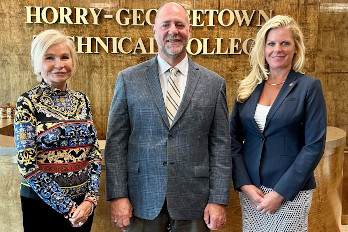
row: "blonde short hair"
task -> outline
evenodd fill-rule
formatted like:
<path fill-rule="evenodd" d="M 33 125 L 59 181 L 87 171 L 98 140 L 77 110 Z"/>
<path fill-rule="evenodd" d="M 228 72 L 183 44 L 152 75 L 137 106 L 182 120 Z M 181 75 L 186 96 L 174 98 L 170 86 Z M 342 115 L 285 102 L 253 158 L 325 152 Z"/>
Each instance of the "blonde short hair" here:
<path fill-rule="evenodd" d="M 303 34 L 299 26 L 294 19 L 289 16 L 281 15 L 277 15 L 266 22 L 261 28 L 257 34 L 255 41 L 250 54 L 250 61 L 252 69 L 248 76 L 242 80 L 238 89 L 237 96 L 237 102 L 244 102 L 252 93 L 258 84 L 260 84 L 263 80 L 267 80 L 269 74 L 268 65 L 265 58 L 265 45 L 268 33 L 272 29 L 278 28 L 282 27 L 290 30 L 292 34 L 292 38 L 294 39 L 297 52 L 294 56 L 292 64 L 292 68 L 297 72 L 301 72 L 304 65 L 305 59 L 305 48 L 303 40 Z"/>
<path fill-rule="evenodd" d="M 40 81 L 42 80 L 41 72 L 41 68 L 45 53 L 50 46 L 61 43 L 66 45 L 70 51 L 73 63 L 73 69 L 72 73 L 74 73 L 75 67 L 77 63 L 77 56 L 75 47 L 74 43 L 70 38 L 59 31 L 54 29 L 50 29 L 41 32 L 40 34 L 36 36 L 32 42 L 31 47 L 31 61 L 34 72 L 37 76 L 37 80 Z"/>

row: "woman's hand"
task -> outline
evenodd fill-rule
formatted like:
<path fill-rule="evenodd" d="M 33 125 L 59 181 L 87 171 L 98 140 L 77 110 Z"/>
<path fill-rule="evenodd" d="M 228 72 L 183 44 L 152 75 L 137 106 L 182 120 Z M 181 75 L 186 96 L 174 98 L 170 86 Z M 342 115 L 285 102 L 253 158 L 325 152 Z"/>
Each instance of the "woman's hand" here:
<path fill-rule="evenodd" d="M 72 217 L 69 219 L 73 227 L 80 227 L 86 222 L 88 218 L 91 214 L 93 210 L 93 203 L 92 203 L 88 201 L 83 201 L 77 208 Z"/>
<path fill-rule="evenodd" d="M 256 210 L 257 208 L 257 206 L 263 201 L 264 195 L 261 189 L 260 189 L 253 185 L 245 185 L 240 188 L 243 192 L 248 198 L 251 203 L 254 207 Z"/>
<path fill-rule="evenodd" d="M 284 199 L 281 195 L 274 191 L 272 191 L 267 194 L 264 197 L 262 201 L 257 207 L 256 209 L 263 214 L 273 214 L 280 206 Z"/>

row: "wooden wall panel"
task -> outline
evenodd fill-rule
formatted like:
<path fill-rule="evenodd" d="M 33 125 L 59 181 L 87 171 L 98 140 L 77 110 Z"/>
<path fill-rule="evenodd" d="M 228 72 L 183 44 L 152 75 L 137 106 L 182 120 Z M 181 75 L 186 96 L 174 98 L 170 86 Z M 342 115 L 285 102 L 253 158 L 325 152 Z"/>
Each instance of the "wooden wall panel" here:
<path fill-rule="evenodd" d="M 345 0 L 325 0 L 320 2 L 318 23 L 319 27 L 318 33 L 318 38 L 316 46 L 315 57 L 312 61 L 315 65 L 317 76 L 321 79 L 324 91 L 328 112 L 328 124 L 336 126 L 348 132 L 348 97 L 347 93 L 348 87 L 348 67 L 347 63 L 348 57 L 348 26 L 347 22 L 348 14 L 348 2 Z"/>
<path fill-rule="evenodd" d="M 347 99 L 345 92 L 347 88 L 346 84 L 348 67 L 345 63 L 348 57 L 347 22 L 346 24 L 347 11 L 337 10 L 337 3 L 347 7 L 346 1 L 342 1 L 296 0 L 266 1 L 262 0 L 243 1 L 239 0 L 216 0 L 210 1 L 184 0 L 180 2 L 190 9 L 199 9 L 262 10 L 266 11 L 273 10 L 273 14 L 287 14 L 295 18 L 303 29 L 306 41 L 307 54 L 305 70 L 307 74 L 318 78 L 322 81 L 325 95 L 328 106 L 329 125 L 336 126 L 348 131 L 348 123 L 346 118 L 347 104 L 342 100 Z M 30 44 L 32 36 L 45 29 L 56 28 L 71 36 L 118 37 L 130 37 L 135 40 L 141 37 L 144 43 L 148 43 L 148 37 L 153 37 L 151 26 L 120 26 L 113 20 L 100 18 L 100 25 L 25 24 L 26 14 L 25 6 L 57 7 L 62 6 L 71 7 L 89 7 L 104 8 L 104 13 L 113 14 L 120 8 L 143 9 L 157 8 L 167 1 L 159 0 L 131 1 L 122 0 L 116 1 L 84 1 L 80 0 L 70 1 L 59 0 L 55 1 L 43 0 L 39 1 L 10 0 L 0 2 L 0 19 L 2 23 L 0 31 L 0 105 L 5 105 L 8 101 L 13 105 L 20 94 L 37 84 L 30 65 Z M 79 61 L 76 72 L 69 82 L 71 88 L 85 92 L 89 97 L 92 103 L 94 118 L 98 131 L 100 139 L 105 139 L 108 114 L 109 107 L 113 96 L 113 90 L 118 72 L 128 67 L 150 59 L 155 55 L 127 54 L 108 54 L 101 50 L 99 54 L 78 54 Z M 227 87 L 228 106 L 231 112 L 238 83 L 248 72 L 250 68 L 247 54 L 240 55 L 206 55 L 190 56 L 194 61 L 218 73 L 226 79 Z M 239 27 L 236 22 L 231 27 L 224 27 L 216 23 L 215 27 L 197 27 L 193 29 L 192 37 L 199 38 L 210 38 L 208 51 L 213 50 L 216 45 L 214 38 L 223 38 L 225 49 L 228 43 L 228 38 L 239 38 L 243 40 L 255 37 L 258 30 L 257 20 L 253 20 L 250 27 L 244 25 Z M 207 16 L 202 16 L 203 20 L 207 23 Z"/>
<path fill-rule="evenodd" d="M 348 100 L 347 96 L 348 80 L 348 22 L 348 5 L 347 0 L 274 0 L 270 1 L 262 0 L 182 0 L 181 2 L 189 9 L 272 10 L 274 14 L 286 14 L 295 18 L 303 29 L 307 53 L 305 71 L 308 74 L 321 80 L 327 105 L 329 125 L 338 127 L 348 131 Z M 30 45 L 32 36 L 45 29 L 59 29 L 71 36 L 118 37 L 130 37 L 134 39 L 142 38 L 145 43 L 148 37 L 153 37 L 151 26 L 138 27 L 134 26 L 120 26 L 114 20 L 101 19 L 98 25 L 25 24 L 26 16 L 25 6 L 50 6 L 54 7 L 65 6 L 70 8 L 77 7 L 103 7 L 108 14 L 115 14 L 119 8 L 144 9 L 157 8 L 167 1 L 161 0 L 148 0 L 138 1 L 120 0 L 116 1 L 106 0 L 96 0 L 92 1 L 80 0 L 69 1 L 57 0 L 8 0 L 0 2 L 0 107 L 8 102 L 14 105 L 19 95 L 37 84 L 30 63 Z M 98 54 L 78 54 L 79 61 L 75 75 L 69 81 L 69 87 L 86 93 L 92 102 L 94 119 L 100 139 L 105 139 L 108 113 L 118 72 L 128 67 L 152 58 L 155 55 L 125 54 L 109 54 L 102 51 Z M 231 112 L 238 83 L 248 72 L 250 67 L 247 54 L 241 55 L 208 55 L 190 56 L 194 61 L 216 72 L 226 79 L 228 104 Z M 192 37 L 201 38 L 234 38 L 245 39 L 256 35 L 258 29 L 254 20 L 249 28 L 244 25 L 240 27 L 235 24 L 227 28 L 217 24 L 214 28 L 198 27 L 193 28 Z M 241 230 L 240 212 L 238 207 L 237 194 L 232 189 L 231 204 L 228 208 L 230 218 L 222 231 L 232 231 L 228 228 L 234 228 L 236 232 Z M 215 44 L 213 40 L 209 45 L 208 50 L 214 49 Z M 313 207 L 311 215 L 317 211 Z M 318 188 L 315 194 L 320 194 Z M 318 171 L 316 175 L 320 178 Z"/>

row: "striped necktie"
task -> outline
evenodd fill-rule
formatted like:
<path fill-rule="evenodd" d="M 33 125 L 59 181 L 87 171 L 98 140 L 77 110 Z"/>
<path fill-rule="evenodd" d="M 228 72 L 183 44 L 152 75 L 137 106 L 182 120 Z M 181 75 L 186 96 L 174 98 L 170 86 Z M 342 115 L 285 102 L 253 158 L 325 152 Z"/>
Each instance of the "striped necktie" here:
<path fill-rule="evenodd" d="M 170 71 L 170 76 L 168 79 L 167 89 L 166 100 L 165 107 L 166 105 L 166 110 L 168 117 L 170 125 L 172 125 L 172 122 L 175 116 L 177 111 L 180 104 L 180 93 L 178 79 L 176 75 L 179 69 L 175 68 L 171 68 Z"/>

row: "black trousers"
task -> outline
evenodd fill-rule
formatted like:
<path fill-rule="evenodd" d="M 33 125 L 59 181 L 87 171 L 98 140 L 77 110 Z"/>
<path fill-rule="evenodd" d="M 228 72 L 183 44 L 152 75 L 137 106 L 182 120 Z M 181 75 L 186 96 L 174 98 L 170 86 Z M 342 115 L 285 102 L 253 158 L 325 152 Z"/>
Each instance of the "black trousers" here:
<path fill-rule="evenodd" d="M 36 199 L 21 197 L 21 201 L 23 217 L 23 224 L 24 232 L 48 232 L 46 231 L 55 232 L 90 232 L 91 230 L 93 218 L 93 214 L 89 217 L 87 221 L 80 227 L 72 227 L 70 222 L 67 218 L 66 220 L 63 215 L 57 212 L 43 201 L 40 199 Z M 77 204 L 79 204 L 84 200 L 84 196 L 74 199 Z"/>

